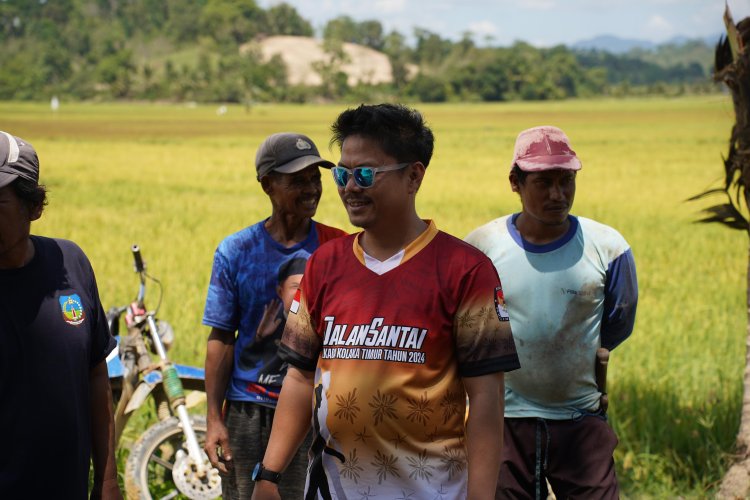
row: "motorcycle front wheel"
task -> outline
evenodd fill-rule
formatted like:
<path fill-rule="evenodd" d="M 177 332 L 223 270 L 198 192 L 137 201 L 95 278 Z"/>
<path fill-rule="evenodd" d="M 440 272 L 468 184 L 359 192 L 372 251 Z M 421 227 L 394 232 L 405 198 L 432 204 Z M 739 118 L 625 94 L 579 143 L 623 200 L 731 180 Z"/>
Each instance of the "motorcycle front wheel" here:
<path fill-rule="evenodd" d="M 180 491 L 173 478 L 173 471 L 180 456 L 187 452 L 184 435 L 178 417 L 171 417 L 152 426 L 132 445 L 125 469 L 125 488 L 128 499 L 150 500 L 163 499 L 181 499 L 196 498 L 194 492 Z M 200 446 L 204 446 L 207 427 L 205 417 L 201 416 L 191 415 L 190 420 Z M 216 498 L 222 493 L 219 486 L 217 494 L 198 494 L 198 498 Z M 216 486 L 206 485 L 205 490 L 217 491 Z"/>

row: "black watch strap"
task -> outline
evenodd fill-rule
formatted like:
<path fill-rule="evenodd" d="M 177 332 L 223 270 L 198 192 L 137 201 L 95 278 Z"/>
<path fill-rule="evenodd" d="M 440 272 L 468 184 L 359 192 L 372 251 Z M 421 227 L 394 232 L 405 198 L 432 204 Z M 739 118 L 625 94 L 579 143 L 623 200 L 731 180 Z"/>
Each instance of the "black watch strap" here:
<path fill-rule="evenodd" d="M 258 462 L 255 467 L 252 474 L 252 480 L 256 482 L 263 480 L 278 484 L 281 478 L 281 473 L 270 470 L 265 468 L 261 462 Z"/>

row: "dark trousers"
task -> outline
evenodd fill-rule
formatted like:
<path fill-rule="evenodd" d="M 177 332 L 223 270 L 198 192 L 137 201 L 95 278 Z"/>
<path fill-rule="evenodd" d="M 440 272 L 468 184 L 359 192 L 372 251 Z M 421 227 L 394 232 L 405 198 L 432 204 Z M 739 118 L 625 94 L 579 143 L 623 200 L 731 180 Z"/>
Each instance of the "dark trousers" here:
<path fill-rule="evenodd" d="M 256 463 L 262 461 L 269 440 L 273 419 L 274 409 L 247 402 L 228 401 L 225 410 L 225 423 L 228 429 L 230 445 L 232 451 L 234 466 L 228 475 L 221 475 L 222 483 L 222 495 L 225 500 L 247 500 L 251 497 L 254 485 L 251 476 Z M 311 441 L 311 432 L 308 435 L 282 477 L 279 488 L 282 499 L 298 500 L 303 499 L 307 467 L 307 454 Z"/>
<path fill-rule="evenodd" d="M 618 441 L 616 435 L 602 415 L 588 415 L 576 420 L 549 420 L 537 418 L 505 418 L 504 423 L 504 443 L 496 499 L 547 499 L 547 480 L 557 499 L 619 499 L 619 491 L 614 466 L 613 453 Z"/>

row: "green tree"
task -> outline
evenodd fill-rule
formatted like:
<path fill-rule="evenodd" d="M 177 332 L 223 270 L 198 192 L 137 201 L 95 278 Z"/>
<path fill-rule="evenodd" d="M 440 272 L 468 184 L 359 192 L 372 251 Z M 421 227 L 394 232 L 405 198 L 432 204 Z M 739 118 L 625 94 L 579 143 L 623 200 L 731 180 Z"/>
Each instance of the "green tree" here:
<path fill-rule="evenodd" d="M 383 51 L 389 58 L 392 68 L 393 84 L 396 89 L 403 89 L 407 83 L 410 75 L 409 74 L 408 66 L 413 56 L 413 51 L 406 43 L 405 37 L 397 31 L 392 31 L 384 38 Z"/>
<path fill-rule="evenodd" d="M 467 64 L 459 67 L 449 73 L 449 80 L 455 94 L 470 100 L 474 98 L 485 101 L 499 101 L 506 100 L 510 87 L 509 77 L 507 73 L 507 65 L 505 59 L 499 51 L 488 49 L 480 56 L 469 60 Z"/>
<path fill-rule="evenodd" d="M 313 36 L 314 32 L 313 28 L 309 21 L 302 17 L 295 8 L 286 3 L 283 3 L 270 7 L 266 12 L 266 30 L 268 34 L 275 35 Z"/>
<path fill-rule="evenodd" d="M 358 35 L 358 24 L 350 17 L 345 15 L 334 18 L 326 23 L 323 32 L 323 36 L 324 40 L 336 40 L 340 42 L 344 42 L 357 43 Z"/>
<path fill-rule="evenodd" d="M 449 40 L 444 40 L 437 34 L 417 27 L 414 31 L 416 40 L 415 59 L 421 66 L 429 66 L 436 67 L 440 65 L 450 52 L 452 44 Z"/>
<path fill-rule="evenodd" d="M 131 87 L 133 83 L 133 79 L 136 69 L 132 59 L 132 52 L 129 50 L 121 50 L 114 53 L 107 55 L 100 60 L 97 66 L 96 73 L 98 80 L 108 86 L 113 97 L 126 97 L 130 95 Z"/>
<path fill-rule="evenodd" d="M 257 34 L 261 32 L 266 21 L 264 11 L 258 6 L 254 0 L 208 0 L 201 12 L 200 19 L 201 33 L 209 35 L 221 44 L 230 45 L 235 45 L 247 42 Z"/>
<path fill-rule="evenodd" d="M 408 84 L 407 91 L 408 94 L 417 98 L 423 102 L 445 102 L 448 98 L 448 93 L 446 87 L 446 82 L 442 79 L 438 77 L 421 74 Z"/>
<path fill-rule="evenodd" d="M 166 0 L 168 16 L 165 29 L 168 34 L 179 44 L 189 42 L 194 42 L 201 33 L 200 23 L 195 21 L 201 18 L 203 8 L 207 0 Z"/>
<path fill-rule="evenodd" d="M 123 27 L 127 36 L 133 36 L 134 34 L 141 33 L 149 34 L 161 31 L 167 22 L 169 11 L 169 4 L 163 0 L 139 0 L 134 2 L 122 2 L 117 9 L 116 15 Z"/>
<path fill-rule="evenodd" d="M 383 49 L 385 42 L 383 36 L 383 29 L 381 23 L 376 20 L 367 20 L 358 24 L 358 35 L 356 43 L 369 47 L 375 50 L 381 51 Z"/>
<path fill-rule="evenodd" d="M 383 29 L 381 23 L 376 20 L 368 20 L 361 22 L 357 22 L 350 17 L 344 15 L 330 20 L 326 25 L 323 32 L 323 38 L 326 40 L 335 40 L 363 45 L 379 51 L 383 49 L 385 42 L 383 35 Z"/>
<path fill-rule="evenodd" d="M 312 67 L 321 77 L 322 82 L 319 90 L 322 97 L 329 99 L 337 99 L 343 96 L 348 91 L 347 76 L 342 70 L 342 66 L 349 61 L 349 59 L 343 48 L 343 42 L 336 38 L 325 38 L 323 44 L 323 48 L 328 58 L 327 60 L 313 62 Z"/>

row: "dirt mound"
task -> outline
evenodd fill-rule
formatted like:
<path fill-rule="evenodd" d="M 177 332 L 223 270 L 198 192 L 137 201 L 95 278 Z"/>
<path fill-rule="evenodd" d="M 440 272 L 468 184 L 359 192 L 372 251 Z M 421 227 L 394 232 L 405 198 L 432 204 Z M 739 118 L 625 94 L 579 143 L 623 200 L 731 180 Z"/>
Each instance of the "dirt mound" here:
<path fill-rule="evenodd" d="M 250 50 L 259 50 L 264 60 L 268 60 L 276 54 L 280 56 L 287 67 L 288 73 L 288 83 L 294 85 L 298 84 L 312 86 L 320 85 L 322 81 L 320 74 L 314 69 L 313 63 L 319 62 L 325 64 L 329 64 L 332 56 L 324 50 L 322 41 L 313 38 L 292 36 L 274 36 L 245 44 L 240 49 L 241 53 Z M 370 84 L 391 83 L 393 79 L 392 68 L 387 56 L 379 52 L 364 46 L 348 43 L 343 43 L 343 50 L 346 55 L 346 61 L 341 65 L 341 69 L 348 77 L 347 81 L 349 86 L 353 86 L 359 83 Z"/>

